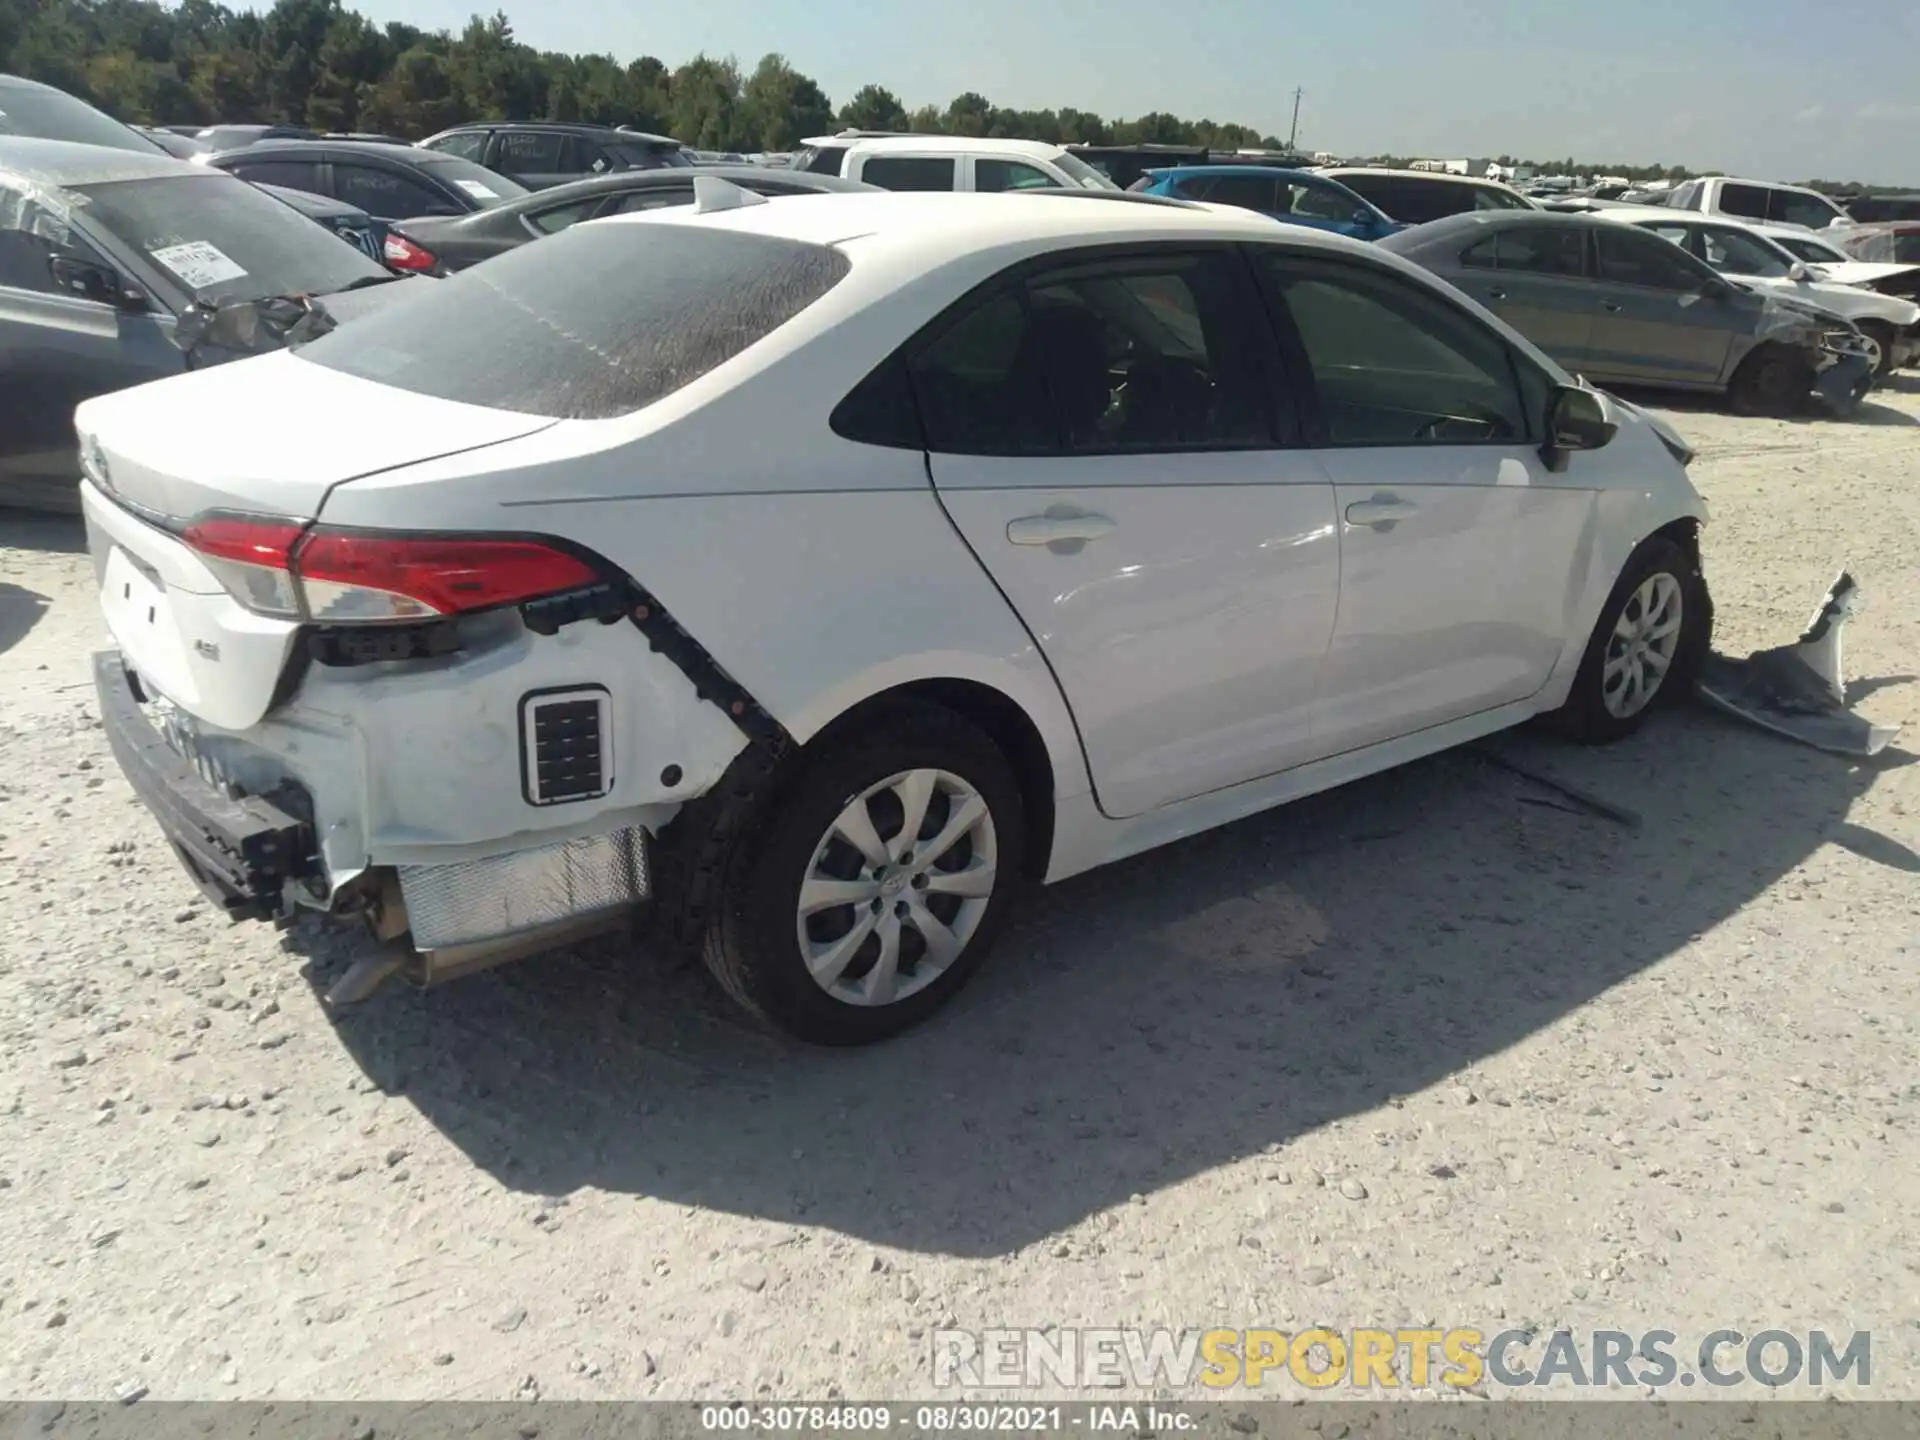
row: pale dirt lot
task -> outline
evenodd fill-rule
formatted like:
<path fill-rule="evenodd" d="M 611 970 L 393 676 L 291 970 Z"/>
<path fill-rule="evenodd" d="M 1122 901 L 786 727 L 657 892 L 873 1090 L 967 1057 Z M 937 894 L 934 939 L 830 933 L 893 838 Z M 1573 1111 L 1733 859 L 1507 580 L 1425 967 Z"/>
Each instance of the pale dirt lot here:
<path fill-rule="evenodd" d="M 77 524 L 5 515 L 0 533 L 0 1396 L 295 1397 L 923 1397 L 931 1327 L 1025 1325 L 1615 1327 L 1872 1330 L 1874 1393 L 1920 1396 L 1919 773 L 1903 750 L 1853 765 L 1685 708 L 1603 753 L 1521 733 L 1504 751 L 1643 814 L 1642 830 L 1541 804 L 1553 795 L 1468 753 L 1445 756 L 1082 878 L 1034 898 L 963 1001 L 911 1038 L 863 1053 L 815 1053 L 745 1029 L 700 976 L 607 945 L 520 964 L 423 996 L 397 987 L 336 1022 L 316 998 L 359 941 L 214 921 L 121 780 L 91 715 L 87 653 L 101 641 Z M 1724 651 L 1788 641 L 1843 562 L 1869 597 L 1847 640 L 1863 711 L 1920 735 L 1920 383 L 1908 375 L 1852 423 L 1784 423 L 1680 412 L 1715 519 L 1706 538 Z"/>

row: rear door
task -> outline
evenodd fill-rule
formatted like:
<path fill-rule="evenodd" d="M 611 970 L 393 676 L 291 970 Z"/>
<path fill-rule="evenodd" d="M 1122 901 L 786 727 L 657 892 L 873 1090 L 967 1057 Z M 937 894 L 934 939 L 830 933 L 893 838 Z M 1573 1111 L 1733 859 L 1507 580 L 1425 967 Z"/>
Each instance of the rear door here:
<path fill-rule="evenodd" d="M 1237 250 L 1150 247 L 1056 258 L 977 296 L 910 358 L 910 375 L 927 431 L 932 479 L 954 523 L 1028 627 L 1059 681 L 1078 723 L 1102 811 L 1126 817 L 1300 764 L 1317 753 L 1310 716 L 1333 619 L 1340 570 L 1331 485 L 1312 455 L 1300 448 L 1291 409 L 1278 409 L 1271 339 L 1243 257 Z"/>
<path fill-rule="evenodd" d="M 1596 373 L 1619 379 L 1710 386 L 1719 384 L 1727 368 L 1737 318 L 1726 303 L 1704 292 L 1718 281 L 1713 272 L 1673 243 L 1631 226 L 1608 224 L 1596 228 L 1594 239 L 1600 298 L 1593 331 L 1591 369 Z"/>
<path fill-rule="evenodd" d="M 160 309 L 141 315 L 61 289 L 49 266 L 56 257 L 110 266 L 108 257 L 70 224 L 17 189 L 0 184 L 0 498 L 47 500 L 70 494 L 78 469 L 72 413 L 82 400 L 184 370 L 184 356 L 171 342 L 172 317 Z"/>
<path fill-rule="evenodd" d="M 1504 225 L 1463 251 L 1458 282 L 1467 293 L 1510 324 L 1567 369 L 1579 371 L 1589 364 L 1599 296 L 1591 275 L 1591 261 L 1585 228 L 1578 225 Z"/>
<path fill-rule="evenodd" d="M 1484 322 L 1428 286 L 1364 261 L 1263 247 L 1259 265 L 1268 282 L 1284 349 L 1309 398 L 1308 437 L 1334 485 L 1342 552 L 1338 616 L 1322 675 L 1313 728 L 1325 751 L 1356 749 L 1524 700 L 1542 687 L 1563 649 L 1593 497 L 1576 474 L 1550 475 L 1538 454 L 1550 386 L 1546 377 Z"/>

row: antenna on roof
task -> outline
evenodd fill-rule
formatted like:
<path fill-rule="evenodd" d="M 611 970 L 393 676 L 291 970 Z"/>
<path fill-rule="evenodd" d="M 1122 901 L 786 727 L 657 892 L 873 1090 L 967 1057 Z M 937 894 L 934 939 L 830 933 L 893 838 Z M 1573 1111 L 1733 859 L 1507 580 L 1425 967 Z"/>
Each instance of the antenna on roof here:
<path fill-rule="evenodd" d="M 696 175 L 693 182 L 695 200 L 693 210 L 697 214 L 712 213 L 747 206 L 767 203 L 767 197 L 744 188 L 718 176 Z"/>

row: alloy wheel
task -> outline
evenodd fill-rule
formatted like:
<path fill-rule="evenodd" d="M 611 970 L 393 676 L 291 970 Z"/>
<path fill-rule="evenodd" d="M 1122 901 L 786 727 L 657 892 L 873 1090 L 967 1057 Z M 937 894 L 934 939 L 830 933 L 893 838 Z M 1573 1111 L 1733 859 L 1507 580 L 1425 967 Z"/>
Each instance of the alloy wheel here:
<path fill-rule="evenodd" d="M 804 962 L 815 983 L 835 999 L 852 1005 L 881 1006 L 902 1001 L 936 981 L 961 955 L 984 919 L 994 891 L 998 853 L 993 817 L 984 797 L 962 777 L 940 769 L 913 769 L 884 779 L 850 800 L 817 843 L 800 887 L 795 930 Z"/>
<path fill-rule="evenodd" d="M 1684 622 L 1684 599 L 1679 579 L 1663 571 L 1649 576 L 1632 594 L 1619 614 L 1610 637 L 1601 679 L 1602 698 L 1608 713 L 1619 719 L 1630 719 L 1646 709 L 1660 690 L 1679 650 Z"/>

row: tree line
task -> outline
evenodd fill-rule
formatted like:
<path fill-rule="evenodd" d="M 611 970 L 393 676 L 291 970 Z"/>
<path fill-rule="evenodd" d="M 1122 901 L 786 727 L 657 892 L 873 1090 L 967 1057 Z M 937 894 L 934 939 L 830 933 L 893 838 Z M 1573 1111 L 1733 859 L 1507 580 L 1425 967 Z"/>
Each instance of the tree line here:
<path fill-rule="evenodd" d="M 540 51 L 518 41 L 505 13 L 473 17 L 459 34 L 392 22 L 379 26 L 337 0 L 279 0 L 263 13 L 236 10 L 209 0 L 0 0 L 0 70 L 56 85 L 131 123 L 280 122 L 327 130 L 373 131 L 416 139 L 465 120 L 538 119 L 625 124 L 674 136 L 696 149 L 743 152 L 789 151 L 804 137 L 843 127 L 1099 144 L 1164 143 L 1218 149 L 1283 148 L 1279 138 L 1245 125 L 1152 112 L 1130 119 L 1111 119 L 1073 108 L 1026 110 L 999 107 L 977 92 L 913 110 L 882 84 L 865 84 L 837 108 L 817 82 L 772 53 L 748 71 L 732 60 L 699 55 L 674 69 L 650 55 L 623 64 L 611 56 Z M 1531 162 L 1501 155 L 1502 164 L 1532 164 L 1538 173 L 1620 175 L 1635 180 L 1691 177 L 1683 166 Z M 1817 182 L 1823 188 L 1844 192 L 1862 187 Z M 1404 164 L 1407 157 L 1375 156 L 1377 163 Z"/>

